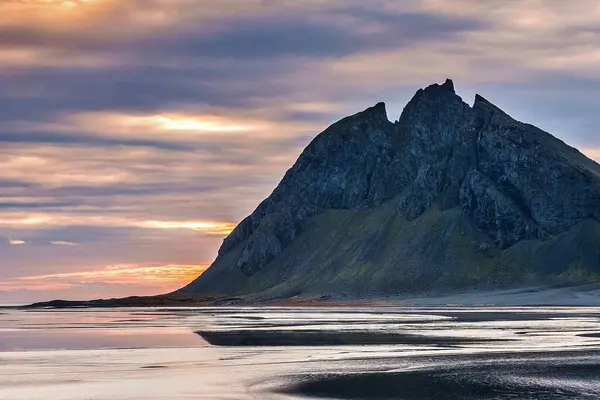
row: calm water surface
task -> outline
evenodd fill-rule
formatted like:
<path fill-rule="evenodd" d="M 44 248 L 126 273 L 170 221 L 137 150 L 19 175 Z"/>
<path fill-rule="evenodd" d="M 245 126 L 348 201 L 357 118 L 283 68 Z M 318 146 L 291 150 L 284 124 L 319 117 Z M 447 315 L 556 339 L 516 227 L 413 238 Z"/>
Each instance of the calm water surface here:
<path fill-rule="evenodd" d="M 233 399 L 600 399 L 600 308 L 518 308 L 476 307 L 409 308 L 393 307 L 368 308 L 211 308 L 0 311 L 0 400 L 42 399 L 46 400 Z"/>

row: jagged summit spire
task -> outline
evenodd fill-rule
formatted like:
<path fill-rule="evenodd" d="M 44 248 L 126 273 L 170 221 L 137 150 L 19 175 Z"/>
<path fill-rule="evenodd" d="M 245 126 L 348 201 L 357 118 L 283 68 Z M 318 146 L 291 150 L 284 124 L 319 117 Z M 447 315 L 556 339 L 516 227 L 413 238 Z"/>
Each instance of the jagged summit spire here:
<path fill-rule="evenodd" d="M 447 78 L 443 84 L 434 83 L 424 88 L 418 90 L 403 110 L 399 120 L 400 123 L 406 123 L 415 119 L 431 120 L 435 114 L 439 114 L 440 112 L 452 114 L 461 114 L 464 107 L 468 107 L 455 92 L 453 80 Z"/>
<path fill-rule="evenodd" d="M 455 94 L 455 90 L 453 81 L 449 78 L 448 78 L 443 82 L 445 83 L 441 84 L 435 83 L 428 86 L 424 89 L 421 89 L 426 92 L 431 92 L 450 93 Z"/>
<path fill-rule="evenodd" d="M 386 105 L 384 102 L 378 102 L 378 103 L 364 111 L 366 113 L 372 114 L 372 115 L 382 119 L 388 120 L 387 116 Z"/>
<path fill-rule="evenodd" d="M 441 86 L 450 90 L 455 93 L 454 84 L 452 80 L 453 79 L 447 78 L 443 84 Z"/>
<path fill-rule="evenodd" d="M 378 103 L 371 107 L 367 108 L 364 112 L 370 112 L 378 114 L 386 114 L 386 104 L 383 102 L 378 102 Z"/>
<path fill-rule="evenodd" d="M 492 103 L 479 94 L 475 94 L 474 107 L 476 104 L 481 105 L 493 105 Z"/>
<path fill-rule="evenodd" d="M 500 119 L 506 123 L 513 123 L 514 121 L 510 116 L 501 109 L 480 95 L 476 93 L 474 102 L 472 107 L 476 114 L 480 122 L 483 121 L 489 121 L 492 119 Z"/>
<path fill-rule="evenodd" d="M 348 118 L 366 118 L 379 121 L 386 122 L 390 122 L 387 116 L 386 105 L 384 102 L 379 102 L 375 104 L 375 105 L 353 115 Z"/>

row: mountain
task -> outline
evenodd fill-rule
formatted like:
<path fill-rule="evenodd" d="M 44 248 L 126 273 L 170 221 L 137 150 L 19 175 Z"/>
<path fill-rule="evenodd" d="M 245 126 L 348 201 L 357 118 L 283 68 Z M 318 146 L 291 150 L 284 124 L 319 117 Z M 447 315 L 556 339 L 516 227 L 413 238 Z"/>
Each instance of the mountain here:
<path fill-rule="evenodd" d="M 539 284 L 580 284 L 600 282 L 600 165 L 543 130 L 515 120 L 478 94 L 471 108 L 455 92 L 452 80 L 418 90 L 395 123 L 389 122 L 383 102 L 333 124 L 311 142 L 269 197 L 238 225 L 224 241 L 212 267 L 178 293 L 241 295 L 264 299 L 288 298 L 298 296 L 369 296 L 451 292 L 471 288 L 500 288 Z"/>

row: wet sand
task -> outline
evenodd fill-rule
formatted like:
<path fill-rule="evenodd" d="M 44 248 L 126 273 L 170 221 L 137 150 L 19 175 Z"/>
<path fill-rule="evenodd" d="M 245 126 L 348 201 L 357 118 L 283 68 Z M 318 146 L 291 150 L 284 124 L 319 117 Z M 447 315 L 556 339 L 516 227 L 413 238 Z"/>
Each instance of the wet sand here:
<path fill-rule="evenodd" d="M 467 400 L 486 399 L 507 399 L 511 398 L 536 400 L 541 399 L 596 399 L 600 394 L 600 354 L 595 351 L 577 354 L 535 355 L 522 355 L 518 357 L 496 357 L 492 360 L 460 356 L 452 358 L 452 363 L 442 362 L 421 368 L 415 371 L 379 371 L 375 372 L 309 376 L 285 389 L 284 392 L 319 398 L 420 400 L 425 399 L 463 399 Z"/>
<path fill-rule="evenodd" d="M 137 309 L 8 311 L 0 316 L 0 398 L 10 400 L 189 400 L 388 399 L 600 399 L 600 308 L 576 307 L 246 307 Z"/>

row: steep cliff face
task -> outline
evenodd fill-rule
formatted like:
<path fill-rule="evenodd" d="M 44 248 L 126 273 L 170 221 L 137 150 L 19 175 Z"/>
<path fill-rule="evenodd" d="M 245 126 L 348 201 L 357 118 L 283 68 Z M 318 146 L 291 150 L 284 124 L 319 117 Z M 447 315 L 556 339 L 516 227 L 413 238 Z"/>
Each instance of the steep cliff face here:
<path fill-rule="evenodd" d="M 270 196 L 225 239 L 215 262 L 202 276 L 182 290 L 224 294 L 258 294 L 268 297 L 325 294 L 392 294 L 408 292 L 461 289 L 471 286 L 505 286 L 561 280 L 586 282 L 600 277 L 600 165 L 538 128 L 516 121 L 478 94 L 472 108 L 456 95 L 452 81 L 418 90 L 396 123 L 389 122 L 383 103 L 335 123 L 314 139 Z M 566 243 L 582 243 L 561 248 L 561 257 L 547 258 L 548 249 Z"/>

